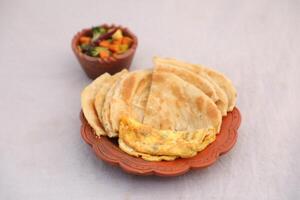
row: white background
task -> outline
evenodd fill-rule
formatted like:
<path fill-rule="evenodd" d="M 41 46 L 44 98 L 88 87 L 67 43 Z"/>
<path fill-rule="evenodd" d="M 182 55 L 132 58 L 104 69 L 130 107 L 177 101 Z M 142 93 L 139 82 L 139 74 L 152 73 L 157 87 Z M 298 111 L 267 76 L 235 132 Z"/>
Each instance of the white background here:
<path fill-rule="evenodd" d="M 0 200 L 47 199 L 123 199 L 127 200 L 140 199 L 275 199 L 300 199 L 300 143 L 299 139 L 300 121 L 299 107 L 300 89 L 300 2 L 296 0 L 276 1 L 267 0 L 243 1 L 234 0 L 226 1 L 120 1 L 113 0 L 105 1 L 96 0 L 92 1 L 21 1 L 1 0 L 0 7 Z M 90 82 L 81 69 L 70 48 L 70 43 L 73 35 L 82 28 L 103 23 L 104 22 L 121 24 L 129 27 L 139 37 L 139 44 L 132 69 L 152 67 L 151 58 L 155 55 L 173 57 L 210 66 L 224 73 L 232 80 L 238 91 L 238 105 L 243 117 L 237 144 L 232 151 L 225 155 L 214 165 L 206 169 L 193 171 L 177 178 L 139 177 L 130 175 L 97 159 L 88 145 L 82 141 L 79 131 L 80 91 Z"/>

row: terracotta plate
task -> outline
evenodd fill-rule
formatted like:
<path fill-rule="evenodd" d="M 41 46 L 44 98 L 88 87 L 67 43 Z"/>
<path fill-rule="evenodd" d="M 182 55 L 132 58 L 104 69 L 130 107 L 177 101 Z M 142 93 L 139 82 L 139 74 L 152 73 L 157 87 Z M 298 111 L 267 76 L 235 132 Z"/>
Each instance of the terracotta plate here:
<path fill-rule="evenodd" d="M 241 116 L 238 109 L 234 108 L 233 112 L 229 112 L 227 116 L 223 118 L 221 130 L 215 141 L 204 150 L 200 152 L 195 156 L 191 158 L 182 159 L 182 158 L 171 161 L 150 162 L 142 159 L 131 156 L 127 154 L 118 148 L 117 139 L 110 139 L 107 137 L 96 137 L 92 129 L 87 122 L 82 112 L 81 111 L 80 117 L 82 122 L 81 131 L 82 139 L 91 146 L 98 157 L 111 164 L 120 166 L 126 172 L 138 175 L 147 175 L 170 176 L 177 176 L 185 173 L 191 169 L 202 168 L 213 164 L 217 160 L 219 156 L 229 151 L 234 145 L 237 139 L 237 130 L 241 122 Z"/>

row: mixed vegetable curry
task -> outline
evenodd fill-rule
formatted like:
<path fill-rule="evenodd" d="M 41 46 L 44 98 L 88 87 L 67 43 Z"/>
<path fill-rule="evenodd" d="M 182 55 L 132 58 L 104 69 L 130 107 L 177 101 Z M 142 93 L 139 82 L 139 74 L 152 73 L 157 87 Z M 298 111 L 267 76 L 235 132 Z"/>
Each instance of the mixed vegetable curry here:
<path fill-rule="evenodd" d="M 90 35 L 82 36 L 79 39 L 79 43 L 78 47 L 79 51 L 80 51 L 85 54 L 92 57 L 99 57 L 102 59 L 106 59 L 115 54 L 122 54 L 126 52 L 131 46 L 133 42 L 133 39 L 127 36 L 123 36 L 123 31 L 119 28 L 93 27 Z"/>

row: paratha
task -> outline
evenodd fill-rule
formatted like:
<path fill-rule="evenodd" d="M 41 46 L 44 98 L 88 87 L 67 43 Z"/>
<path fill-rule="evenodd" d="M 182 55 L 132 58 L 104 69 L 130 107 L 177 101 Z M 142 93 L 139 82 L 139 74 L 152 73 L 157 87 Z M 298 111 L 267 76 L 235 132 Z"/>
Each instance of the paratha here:
<path fill-rule="evenodd" d="M 106 73 L 100 76 L 84 89 L 81 95 L 81 103 L 83 112 L 85 117 L 97 136 L 106 135 L 109 137 L 119 137 L 119 148 L 130 155 L 150 161 L 173 160 L 179 157 L 184 158 L 192 157 L 205 148 L 216 139 L 216 135 L 220 130 L 222 119 L 222 115 L 224 116 L 235 107 L 236 99 L 236 91 L 230 80 L 222 74 L 209 68 L 199 65 L 192 64 L 168 58 L 160 58 L 156 57 L 154 59 L 154 66 L 153 70 L 140 70 L 132 72 L 124 70 L 112 76 Z"/>
<path fill-rule="evenodd" d="M 94 107 L 96 111 L 99 120 L 103 128 L 102 122 L 102 118 L 101 120 L 102 114 L 102 110 L 104 103 L 105 97 L 108 91 L 117 80 L 123 75 L 128 73 L 128 71 L 126 70 L 122 70 L 121 72 L 117 73 L 101 83 L 100 85 L 99 83 L 99 89 L 98 87 L 97 93 L 94 99 Z M 106 135 L 106 133 L 107 132 L 103 131 L 95 134 L 99 135 L 98 136 L 102 135 Z"/>
<path fill-rule="evenodd" d="M 179 77 L 185 81 L 190 83 L 201 90 L 209 97 L 215 102 L 219 100 L 219 97 L 218 97 L 215 89 L 213 84 L 212 84 L 206 79 L 200 76 L 199 76 L 191 71 L 186 69 L 182 67 L 179 67 L 175 65 L 167 64 L 163 63 L 155 62 L 155 68 L 156 72 L 168 72 L 178 76 Z"/>
<path fill-rule="evenodd" d="M 216 103 L 222 113 L 222 115 L 226 115 L 228 111 L 232 111 L 236 103 L 236 90 L 232 84 L 232 82 L 224 75 L 210 68 L 185 62 L 170 58 L 166 58 L 154 57 L 154 63 L 162 63 L 166 64 L 173 65 L 187 69 L 195 73 L 208 79 L 211 83 L 215 85 L 215 89 L 219 98 L 219 99 Z"/>
<path fill-rule="evenodd" d="M 156 129 L 182 131 L 182 130 L 191 131 L 204 128 L 213 127 L 218 132 L 220 129 L 222 118 L 221 113 L 215 104 L 204 92 L 193 85 L 187 82 L 175 75 L 169 72 L 164 72 L 153 70 L 151 87 L 145 111 L 143 123 L 151 126 Z"/>
<path fill-rule="evenodd" d="M 110 103 L 111 103 L 114 92 L 119 82 L 126 77 L 129 73 L 127 73 L 121 75 L 118 80 L 117 80 L 112 84 L 110 88 L 107 92 L 105 96 L 103 105 L 102 107 L 100 120 L 102 124 L 107 135 L 107 136 L 112 137 L 116 137 L 117 135 L 112 132 L 111 131 L 110 113 Z"/>
<path fill-rule="evenodd" d="M 109 108 L 102 112 L 102 116 L 106 116 L 106 120 L 105 118 L 102 123 L 107 124 L 105 126 L 108 136 L 112 137 L 116 137 L 118 135 L 119 121 L 121 116 L 124 115 L 129 116 L 139 121 L 143 121 L 144 110 L 148 96 L 150 88 L 151 80 L 151 70 L 138 70 L 140 71 L 131 72 L 127 74 L 118 81 L 115 86 L 111 88 L 107 95 L 104 106 Z"/>
<path fill-rule="evenodd" d="M 86 87 L 84 89 L 81 94 L 81 104 L 82 110 L 86 119 L 95 132 L 95 134 L 99 136 L 101 135 L 105 135 L 105 133 L 101 124 L 99 120 L 95 109 L 94 104 L 95 97 L 98 91 L 103 85 L 104 84 L 111 79 L 111 75 L 107 73 L 105 73 L 96 79 L 90 84 Z"/>

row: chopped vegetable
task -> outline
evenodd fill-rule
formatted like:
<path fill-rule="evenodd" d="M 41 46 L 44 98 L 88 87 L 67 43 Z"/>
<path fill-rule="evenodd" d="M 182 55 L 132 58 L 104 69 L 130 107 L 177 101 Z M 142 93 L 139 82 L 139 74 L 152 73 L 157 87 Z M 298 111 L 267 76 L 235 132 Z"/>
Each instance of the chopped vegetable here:
<path fill-rule="evenodd" d="M 117 45 L 121 45 L 122 41 L 122 38 L 117 39 L 113 40 L 113 44 Z"/>
<path fill-rule="evenodd" d="M 119 47 L 121 46 L 114 44 L 113 44 L 109 46 L 109 50 L 113 51 L 114 52 L 118 52 L 119 51 Z"/>
<path fill-rule="evenodd" d="M 100 32 L 103 34 L 107 33 L 107 29 L 103 28 L 105 27 L 100 27 Z"/>
<path fill-rule="evenodd" d="M 111 44 L 112 43 L 107 40 L 104 40 L 99 42 L 99 46 L 100 46 L 104 47 L 109 48 L 109 47 Z"/>
<path fill-rule="evenodd" d="M 122 39 L 122 44 L 124 44 L 131 45 L 133 41 L 130 37 L 124 36 Z"/>
<path fill-rule="evenodd" d="M 124 44 L 120 45 L 119 51 L 117 53 L 121 54 L 127 51 L 129 47 L 127 44 Z"/>
<path fill-rule="evenodd" d="M 97 56 L 99 55 L 101 51 L 107 51 L 107 48 L 101 47 L 94 47 L 91 51 L 91 56 L 95 57 L 99 57 Z"/>
<path fill-rule="evenodd" d="M 91 38 L 86 36 L 83 36 L 79 38 L 80 43 L 83 44 L 89 44 L 91 42 Z"/>
<path fill-rule="evenodd" d="M 103 59 L 105 59 L 109 57 L 110 55 L 110 53 L 107 49 L 105 50 L 100 51 L 100 57 Z"/>
<path fill-rule="evenodd" d="M 79 37 L 79 42 L 78 49 L 83 53 L 89 56 L 95 57 L 99 57 L 102 59 L 106 59 L 115 54 L 121 54 L 126 52 L 131 46 L 133 42 L 133 39 L 127 36 L 123 36 L 122 30 L 120 29 L 110 28 L 110 29 L 102 27 L 93 27 L 91 31 L 92 33 L 91 35 L 87 35 Z M 108 35 L 103 35 L 106 34 Z"/>
<path fill-rule="evenodd" d="M 89 44 L 81 44 L 80 47 L 83 53 L 84 52 L 85 53 L 90 51 L 92 48 L 93 47 Z"/>
<path fill-rule="evenodd" d="M 103 27 L 93 27 L 92 30 L 92 36 L 93 34 L 92 38 L 92 42 L 94 42 L 98 40 L 100 36 L 106 33 L 108 31 Z"/>
<path fill-rule="evenodd" d="M 117 39 L 121 39 L 123 36 L 122 32 L 119 28 L 112 36 L 112 39 L 116 40 Z"/>

